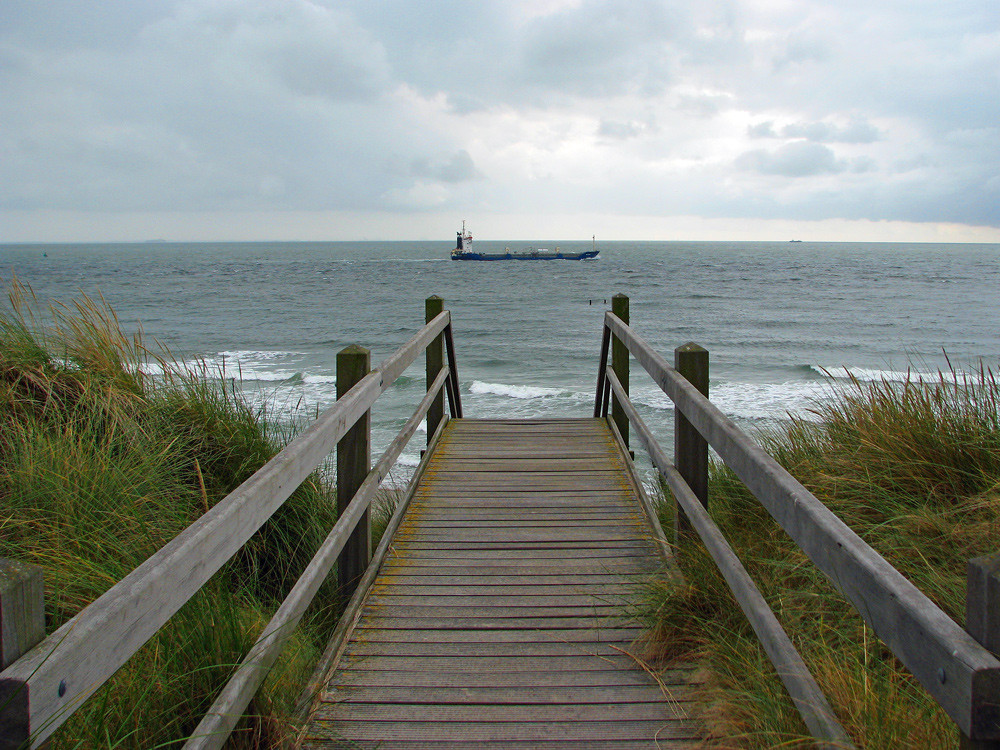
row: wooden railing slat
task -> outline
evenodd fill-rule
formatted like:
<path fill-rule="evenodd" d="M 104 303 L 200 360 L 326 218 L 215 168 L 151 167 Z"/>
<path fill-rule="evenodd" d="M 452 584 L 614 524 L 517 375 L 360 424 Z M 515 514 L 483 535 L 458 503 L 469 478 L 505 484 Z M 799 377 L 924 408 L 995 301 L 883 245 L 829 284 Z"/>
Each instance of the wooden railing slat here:
<path fill-rule="evenodd" d="M 260 638 L 250 650 L 184 746 L 185 750 L 206 750 L 221 748 L 265 677 L 349 539 L 353 531 L 368 510 L 378 488 L 413 435 L 447 380 L 448 370 L 444 367 L 417 409 L 368 474 L 351 501 L 315 554 L 307 567 L 265 628 Z"/>
<path fill-rule="evenodd" d="M 698 533 L 749 621 L 813 737 L 823 741 L 816 746 L 823 748 L 854 748 L 852 741 L 837 719 L 825 696 L 751 577 L 686 480 L 672 464 L 625 393 L 610 366 L 606 376 L 620 401 L 640 441 L 646 449 L 654 465 L 661 472 L 691 525 Z"/>
<path fill-rule="evenodd" d="M 222 501 L 0 675 L 0 705 L 24 705 L 32 732 L 33 747 L 41 743 L 130 657 L 234 555 L 335 447 L 344 434 L 391 384 L 450 323 L 450 315 L 446 310 L 420 329 L 414 337 L 357 384 L 345 398 L 334 404 L 285 448 Z"/>
<path fill-rule="evenodd" d="M 606 313 L 605 324 L 624 342 L 634 357 L 809 558 L 830 578 L 882 640 L 967 735 L 989 738 L 1000 736 L 1000 712 L 980 709 L 991 699 L 979 693 L 1000 681 L 1000 662 L 978 643 L 816 498 L 687 381 L 678 375 L 637 333 L 611 313 Z"/>
<path fill-rule="evenodd" d="M 360 614 L 362 605 L 378 573 L 415 491 L 418 483 L 448 421 L 446 417 L 439 425 L 407 486 L 403 498 L 394 510 L 373 555 L 372 561 L 347 605 L 309 682 L 303 690 L 295 713 L 303 720 L 307 719 L 314 699 L 326 683 L 330 672 L 336 667 L 346 641 Z"/>

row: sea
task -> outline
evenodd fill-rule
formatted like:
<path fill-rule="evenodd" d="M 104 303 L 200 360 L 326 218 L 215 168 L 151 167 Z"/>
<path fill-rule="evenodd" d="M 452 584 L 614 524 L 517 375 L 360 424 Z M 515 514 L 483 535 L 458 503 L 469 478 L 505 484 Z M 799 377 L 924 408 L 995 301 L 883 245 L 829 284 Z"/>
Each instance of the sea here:
<path fill-rule="evenodd" d="M 141 330 L 147 341 L 163 345 L 177 362 L 207 368 L 232 381 L 253 402 L 290 427 L 301 425 L 336 400 L 335 357 L 344 346 L 357 343 L 370 349 L 373 363 L 383 361 L 423 325 L 425 298 L 438 294 L 452 314 L 464 415 L 487 418 L 584 417 L 592 415 L 603 318 L 615 293 L 629 296 L 631 325 L 670 362 L 677 346 L 694 341 L 710 351 L 712 401 L 751 435 L 776 428 L 791 418 L 815 419 L 815 410 L 840 385 L 856 381 L 899 380 L 1000 365 L 1000 245 L 776 242 L 597 242 L 601 258 L 591 261 L 451 262 L 451 242 L 407 242 L 323 242 L 47 244 L 0 245 L 0 275 L 6 287 L 13 279 L 30 286 L 42 304 L 72 305 L 85 295 L 108 302 L 126 332 Z M 373 452 L 379 455 L 408 419 L 424 390 L 424 365 L 420 359 L 375 405 L 372 415 Z M 668 450 L 672 440 L 672 403 L 634 362 L 630 392 L 644 418 Z M 475 242 L 484 252 L 544 246 L 570 252 L 591 249 L 586 242 Z M 406 482 L 426 441 L 425 431 L 413 438 L 389 481 Z M 652 471 L 640 449 L 636 455 L 643 473 Z"/>

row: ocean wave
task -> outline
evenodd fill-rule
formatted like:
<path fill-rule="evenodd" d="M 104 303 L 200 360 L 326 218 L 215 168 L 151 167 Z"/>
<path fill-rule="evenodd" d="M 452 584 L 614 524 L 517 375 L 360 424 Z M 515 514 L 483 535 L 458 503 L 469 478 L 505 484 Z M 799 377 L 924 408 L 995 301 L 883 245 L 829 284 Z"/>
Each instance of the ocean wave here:
<path fill-rule="evenodd" d="M 222 351 L 207 359 L 235 361 L 246 361 L 250 360 L 263 361 L 283 359 L 290 357 L 304 356 L 304 353 L 291 351 L 277 350 L 234 350 L 232 351 Z"/>
<path fill-rule="evenodd" d="M 937 383 L 943 381 L 949 383 L 963 382 L 971 377 L 969 373 L 954 371 L 923 372 L 912 370 L 888 370 L 858 367 L 823 367 L 816 365 L 809 365 L 811 370 L 827 378 L 831 378 L 835 380 L 855 380 L 859 382 L 916 383 Z"/>
<path fill-rule="evenodd" d="M 189 359 L 179 364 L 191 372 L 204 372 L 209 375 L 236 379 L 244 383 L 269 383 L 293 386 L 309 385 L 318 386 L 336 385 L 336 377 L 333 373 L 309 372 L 295 365 L 301 365 L 301 358 L 308 356 L 301 352 L 278 350 L 233 350 Z"/>
<path fill-rule="evenodd" d="M 247 382 L 257 381 L 262 382 L 280 382 L 287 385 L 336 385 L 336 375 L 323 375 L 309 374 L 302 372 L 297 372 L 287 378 L 281 378 L 282 372 L 276 371 L 273 373 L 260 373 L 255 371 L 248 373 L 244 371 L 242 379 Z"/>
<path fill-rule="evenodd" d="M 251 383 L 255 382 L 262 383 L 285 383 L 291 385 L 306 383 L 306 377 L 302 372 L 293 370 L 265 370 L 242 365 L 235 367 L 227 365 L 224 373 L 225 377 L 236 377 L 240 382 Z"/>
<path fill-rule="evenodd" d="M 709 399 L 730 418 L 748 422 L 783 420 L 788 419 L 789 415 L 802 419 L 812 420 L 816 418 L 811 409 L 817 402 L 830 395 L 830 387 L 822 381 L 803 382 L 799 380 L 780 383 L 761 383 L 727 382 L 712 385 Z M 674 406 L 668 396 L 658 389 L 644 389 L 630 394 L 633 402 L 653 410 L 673 410 Z"/>
<path fill-rule="evenodd" d="M 494 395 L 517 399 L 536 399 L 572 394 L 562 389 L 538 386 L 512 385 L 479 381 L 473 381 L 469 388 L 470 393 L 478 395 Z"/>

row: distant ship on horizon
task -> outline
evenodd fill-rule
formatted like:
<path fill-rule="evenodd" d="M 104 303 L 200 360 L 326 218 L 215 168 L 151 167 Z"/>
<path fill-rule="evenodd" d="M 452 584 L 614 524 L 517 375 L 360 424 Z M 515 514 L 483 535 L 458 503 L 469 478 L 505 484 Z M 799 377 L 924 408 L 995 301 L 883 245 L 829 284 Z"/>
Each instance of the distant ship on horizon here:
<path fill-rule="evenodd" d="M 472 250 L 472 235 L 467 230 L 463 220 L 461 232 L 457 232 L 457 243 L 451 254 L 451 260 L 474 260 L 487 261 L 510 260 L 589 260 L 598 259 L 600 251 L 596 249 L 596 236 L 592 237 L 592 250 L 576 253 L 563 252 L 557 247 L 553 250 L 546 248 L 530 248 L 526 250 L 513 251 L 508 248 L 499 253 L 479 253 Z"/>

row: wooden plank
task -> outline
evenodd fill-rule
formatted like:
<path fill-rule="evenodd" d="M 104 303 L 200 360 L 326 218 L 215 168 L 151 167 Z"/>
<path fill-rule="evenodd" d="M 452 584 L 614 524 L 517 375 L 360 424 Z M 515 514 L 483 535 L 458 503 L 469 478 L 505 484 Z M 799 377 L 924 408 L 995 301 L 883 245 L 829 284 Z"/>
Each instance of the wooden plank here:
<path fill-rule="evenodd" d="M 598 562 L 594 563 L 576 562 L 559 565 L 557 561 L 550 561 L 545 565 L 512 565 L 438 566 L 434 565 L 412 566 L 400 561 L 385 565 L 386 575 L 441 576 L 451 578 L 458 574 L 474 576 L 519 576 L 522 580 L 524 576 L 599 576 L 605 574 L 628 575 L 642 575 L 654 569 L 648 562 L 625 558 L 619 563 Z"/>
<path fill-rule="evenodd" d="M 583 733 L 590 739 L 617 743 L 605 747 L 616 747 L 620 741 L 643 739 L 649 747 L 654 736 L 663 748 L 665 741 L 675 738 L 691 739 L 698 736 L 697 729 L 689 724 L 663 719 L 639 721 L 615 721 L 613 714 L 597 719 L 592 712 L 589 717 L 598 720 L 586 722 L 575 719 L 531 722 L 423 721 L 337 721 L 331 726 L 324 726 L 325 722 L 315 722 L 307 735 L 307 739 L 327 737 L 338 740 L 348 737 L 353 741 L 391 741 L 404 738 L 420 741 L 463 741 L 469 743 L 487 741 L 526 741 L 534 743 L 548 740 L 577 738 Z"/>
<path fill-rule="evenodd" d="M 387 607 L 397 606 L 409 608 L 436 607 L 495 608 L 499 607 L 507 609 L 552 607 L 560 609 L 589 608 L 589 609 L 609 607 L 621 609 L 630 599 L 627 592 L 618 591 L 615 595 L 598 596 L 582 594 L 552 594 L 550 589 L 546 587 L 544 594 L 512 594 L 500 595 L 489 593 L 492 587 L 484 591 L 455 595 L 418 596 L 408 593 L 385 593 L 373 592 L 366 602 L 372 606 Z"/>
<path fill-rule="evenodd" d="M 631 557 L 623 557 L 606 560 L 576 560 L 564 562 L 557 559 L 548 558 L 543 560 L 506 560 L 502 563 L 485 561 L 462 561 L 455 563 L 438 560 L 406 560 L 394 559 L 384 565 L 383 569 L 389 573 L 399 573 L 403 570 L 410 570 L 416 574 L 439 575 L 453 575 L 459 570 L 468 575 L 512 574 L 521 575 L 543 575 L 556 573 L 589 574 L 616 573 L 625 574 L 646 572 L 650 569 L 649 561 L 637 560 Z"/>
<path fill-rule="evenodd" d="M 615 722 L 650 721 L 666 723 L 668 716 L 662 694 L 655 696 L 651 703 L 645 693 L 643 702 L 590 703 L 580 702 L 545 704 L 492 705 L 474 701 L 466 703 L 403 703 L 383 702 L 377 705 L 366 703 L 324 703 L 315 716 L 316 721 L 340 721 L 352 723 L 375 721 L 380 723 L 413 721 L 424 722 L 428 721 L 448 723 L 470 721 L 478 723 L 493 722 L 522 724 L 526 723 L 570 721 L 582 723 L 607 722 L 613 715 Z"/>
<path fill-rule="evenodd" d="M 390 558 L 394 560 L 403 556 L 417 566 L 424 564 L 457 565 L 470 564 L 483 559 L 481 555 L 474 554 L 466 550 L 437 546 L 431 547 L 411 545 L 399 545 Z M 539 562 L 551 559 L 566 559 L 565 553 L 557 549 L 538 549 L 534 550 L 500 549 L 493 552 L 490 557 L 499 564 L 503 561 L 520 562 Z M 574 560 L 611 560 L 636 556 L 636 546 L 580 547 L 574 554 Z M 651 545 L 643 544 L 639 548 L 646 548 Z"/>
<path fill-rule="evenodd" d="M 538 669 L 540 657 L 545 657 L 545 663 L 551 667 L 561 658 L 565 668 L 577 669 L 610 668 L 631 668 L 635 662 L 627 655 L 631 646 L 605 642 L 580 643 L 553 639 L 535 642 L 523 642 L 513 648 L 509 643 L 490 641 L 449 642 L 427 641 L 407 643 L 359 640 L 351 641 L 350 650 L 344 654 L 344 664 L 356 664 L 371 669 L 388 666 L 394 669 L 422 669 L 424 665 L 441 664 L 441 659 L 454 660 L 459 658 L 467 660 L 493 658 L 524 668 Z M 456 671 L 461 664 L 449 662 Z M 470 665 L 470 669 L 479 668 L 479 663 Z"/>
<path fill-rule="evenodd" d="M 621 643 L 630 644 L 642 634 L 642 628 L 634 627 L 602 628 L 554 628 L 545 630 L 534 628 L 503 630 L 483 630 L 475 628 L 453 629 L 396 629 L 385 627 L 374 627 L 370 622 L 365 629 L 365 637 L 369 642 L 416 643 L 434 643 L 438 644 L 453 643 L 531 643 L 553 641 L 572 643 Z"/>
<path fill-rule="evenodd" d="M 521 551 L 537 549 L 542 550 L 574 550 L 574 551 L 599 549 L 601 545 L 619 545 L 633 549 L 638 554 L 649 552 L 656 554 L 654 549 L 650 544 L 636 545 L 628 545 L 627 529 L 620 532 L 606 532 L 586 531 L 582 532 L 556 527 L 569 539 L 563 540 L 548 540 L 539 530 L 523 529 L 519 533 L 511 532 L 504 534 L 499 532 L 489 534 L 487 538 L 478 539 L 472 534 L 468 534 L 454 541 L 450 551 L 471 553 L 477 550 L 484 551 L 495 550 Z M 406 554 L 405 550 L 417 547 L 425 549 L 442 549 L 448 542 L 443 534 L 437 535 L 422 534 L 408 536 L 403 539 L 408 544 L 404 550 L 395 550 L 397 554 L 393 559 L 398 560 Z"/>
<path fill-rule="evenodd" d="M 559 522 L 563 524 L 586 524 L 600 521 L 611 522 L 620 522 L 624 520 L 640 520 L 633 512 L 615 508 L 529 507 L 522 508 L 506 507 L 453 507 L 430 510 L 419 509 L 413 512 L 420 515 L 422 521 L 428 524 L 455 523 L 471 523 L 486 524 L 498 522 L 525 521 L 540 521 Z"/>
<path fill-rule="evenodd" d="M 535 507 L 543 508 L 576 507 L 602 507 L 602 500 L 614 502 L 620 496 L 621 488 L 605 489 L 591 488 L 586 494 L 576 490 L 553 489 L 540 496 L 538 492 L 527 492 L 514 488 L 494 488 L 476 493 L 469 490 L 446 487 L 439 487 L 432 497 L 425 491 L 417 498 L 419 508 L 431 502 L 443 508 L 472 506 L 485 507 L 491 506 L 506 507 L 517 506 L 526 508 Z"/>
<path fill-rule="evenodd" d="M 536 441 L 526 444 L 522 442 L 506 441 L 493 441 L 481 444 L 465 444 L 449 448 L 447 455 L 449 460 L 471 460 L 481 457 L 495 460 L 506 459 L 516 460 L 533 459 L 583 458 L 613 460 L 613 456 L 605 444 L 581 444 L 577 442 L 569 445 L 562 441 L 553 440 L 544 442 Z"/>
<path fill-rule="evenodd" d="M 412 696 L 415 688 L 482 688 L 516 690 L 523 697 L 526 688 L 548 688 L 638 686 L 648 690 L 651 686 L 648 677 L 644 672 L 630 669 L 540 670 L 538 666 L 544 666 L 546 662 L 531 669 L 512 670 L 508 667 L 505 671 L 481 670 L 460 672 L 444 667 L 436 671 L 377 671 L 364 669 L 356 670 L 345 669 L 339 672 L 337 684 L 330 689 L 336 691 L 353 687 L 390 687 L 407 688 Z M 659 680 L 666 686 L 673 688 L 672 694 L 678 694 L 683 689 L 693 689 L 690 670 L 666 670 L 658 673 Z M 459 665 L 459 660 L 452 660 L 453 664 Z M 493 665 L 500 660 L 494 659 Z"/>
<path fill-rule="evenodd" d="M 568 544 L 574 542 L 584 543 L 589 545 L 617 541 L 628 541 L 630 537 L 629 529 L 599 527 L 592 529 L 584 527 L 561 528 L 563 538 L 557 541 L 552 539 L 552 530 L 531 528 L 456 529 L 450 534 L 445 531 L 408 531 L 400 533 L 400 540 L 405 541 L 418 541 L 447 543 L 452 540 L 454 544 L 469 543 L 483 544 L 492 543 L 501 545 L 515 543 Z"/>
<path fill-rule="evenodd" d="M 547 457 L 540 458 L 534 457 L 474 457 L 462 458 L 452 455 L 436 464 L 436 470 L 441 473 L 456 472 L 484 473 L 503 472 L 553 472 L 553 458 Z M 586 472 L 595 470 L 595 465 L 600 457 L 573 457 L 558 457 L 559 468 L 554 470 L 561 474 L 579 471 Z M 617 474 L 621 467 L 604 459 L 605 468 L 601 471 Z"/>
<path fill-rule="evenodd" d="M 367 603 L 374 607 L 404 607 L 415 608 L 428 607 L 503 608 L 508 609 L 549 607 L 560 608 L 598 610 L 605 607 L 623 608 L 630 600 L 628 592 L 619 591 L 614 594 L 596 596 L 588 594 L 558 593 L 553 594 L 550 589 L 546 587 L 547 594 L 494 594 L 491 586 L 488 590 L 452 595 L 421 596 L 417 595 L 394 593 L 384 588 L 372 591 Z"/>
<path fill-rule="evenodd" d="M 561 618 L 578 618 L 593 617 L 618 619 L 622 617 L 622 607 L 618 604 L 586 604 L 578 606 L 549 606 L 542 604 L 531 606 L 506 606 L 502 609 L 491 604 L 446 606 L 437 603 L 420 605 L 385 604 L 377 601 L 369 602 L 372 612 L 387 620 L 430 618 L 459 618 L 463 619 L 484 618 L 496 618 L 499 611 L 508 611 L 513 619 L 544 618 L 548 621 Z"/>
<path fill-rule="evenodd" d="M 423 576 L 410 573 L 387 573 L 382 578 L 383 584 L 407 587 L 413 585 L 418 586 L 471 587 L 519 585 L 528 577 L 501 573 L 494 575 L 451 575 Z M 543 575 L 537 574 L 529 577 L 535 586 L 574 586 L 593 584 L 608 586 L 625 586 L 638 584 L 634 579 L 618 575 L 578 575 L 555 572 Z"/>
<path fill-rule="evenodd" d="M 467 748 L 470 744 L 464 739 L 425 742 L 408 740 L 394 741 L 375 740 L 369 743 L 343 740 L 311 738 L 306 740 L 302 746 L 302 750 L 448 750 L 452 748 Z M 477 750 L 607 750 L 608 745 L 603 739 L 592 740 L 572 738 L 568 740 L 552 740 L 540 741 L 532 739 L 519 741 L 505 740 L 493 742 L 489 741 L 477 741 L 474 746 Z M 615 750 L 650 750 L 650 740 L 619 740 L 614 743 Z M 681 750 L 694 750 L 701 745 L 702 739 L 691 739 L 671 738 L 669 747 Z"/>
<path fill-rule="evenodd" d="M 406 589 L 407 593 L 425 597 L 489 595 L 490 596 L 505 596 L 509 595 L 522 596 L 532 595 L 537 596 L 555 596 L 569 593 L 582 596 L 615 597 L 626 595 L 641 588 L 641 584 L 626 585 L 597 581 L 584 584 L 567 585 L 558 583 L 538 584 L 529 579 L 514 585 L 483 585 L 475 587 L 459 586 L 452 583 L 439 583 L 435 586 L 428 583 L 409 585 Z M 380 594 L 387 590 L 388 584 L 380 582 L 373 587 L 373 593 Z M 391 590 L 398 590 L 393 586 Z"/>
<path fill-rule="evenodd" d="M 533 706 L 611 704 L 655 704 L 657 716 L 662 716 L 664 696 L 659 686 L 646 683 L 630 685 L 623 684 L 592 686 L 575 685 L 569 686 L 542 686 L 534 683 L 529 691 L 522 687 L 488 685 L 472 687 L 436 684 L 415 691 L 412 686 L 349 686 L 342 684 L 332 687 L 323 694 L 323 702 L 340 703 L 349 717 L 360 718 L 362 714 L 354 713 L 356 706 L 347 704 L 374 704 L 464 706 Z M 676 690 L 671 697 L 678 701 L 691 699 L 691 690 Z"/>
<path fill-rule="evenodd" d="M 636 637 L 642 631 L 633 618 L 610 615 L 599 617 L 589 613 L 582 616 L 576 615 L 518 616 L 514 613 L 506 614 L 499 610 L 495 611 L 493 616 L 480 615 L 475 617 L 452 615 L 428 616 L 416 617 L 412 616 L 394 617 L 386 615 L 378 609 L 374 609 L 370 614 L 359 621 L 359 627 L 365 627 L 367 632 L 373 629 L 399 631 L 403 637 L 409 637 L 411 632 L 431 630 L 435 631 L 474 630 L 479 635 L 504 631 L 528 632 L 536 639 L 542 636 L 543 631 L 558 630 L 593 630 L 628 629 L 632 638 Z M 387 634 L 386 638 L 392 638 L 392 634 Z"/>
<path fill-rule="evenodd" d="M 580 520 L 566 519 L 537 518 L 532 515 L 503 519 L 503 528 L 508 530 L 521 528 L 538 529 L 556 529 L 579 528 L 589 529 L 606 528 L 617 529 L 630 526 L 644 527 L 644 521 L 635 516 L 620 518 L 588 518 Z M 424 517 L 421 528 L 430 531 L 438 529 L 447 529 L 456 530 L 473 529 L 482 530 L 485 524 L 479 519 L 468 519 L 462 514 L 456 514 L 449 518 L 432 518 Z"/>

